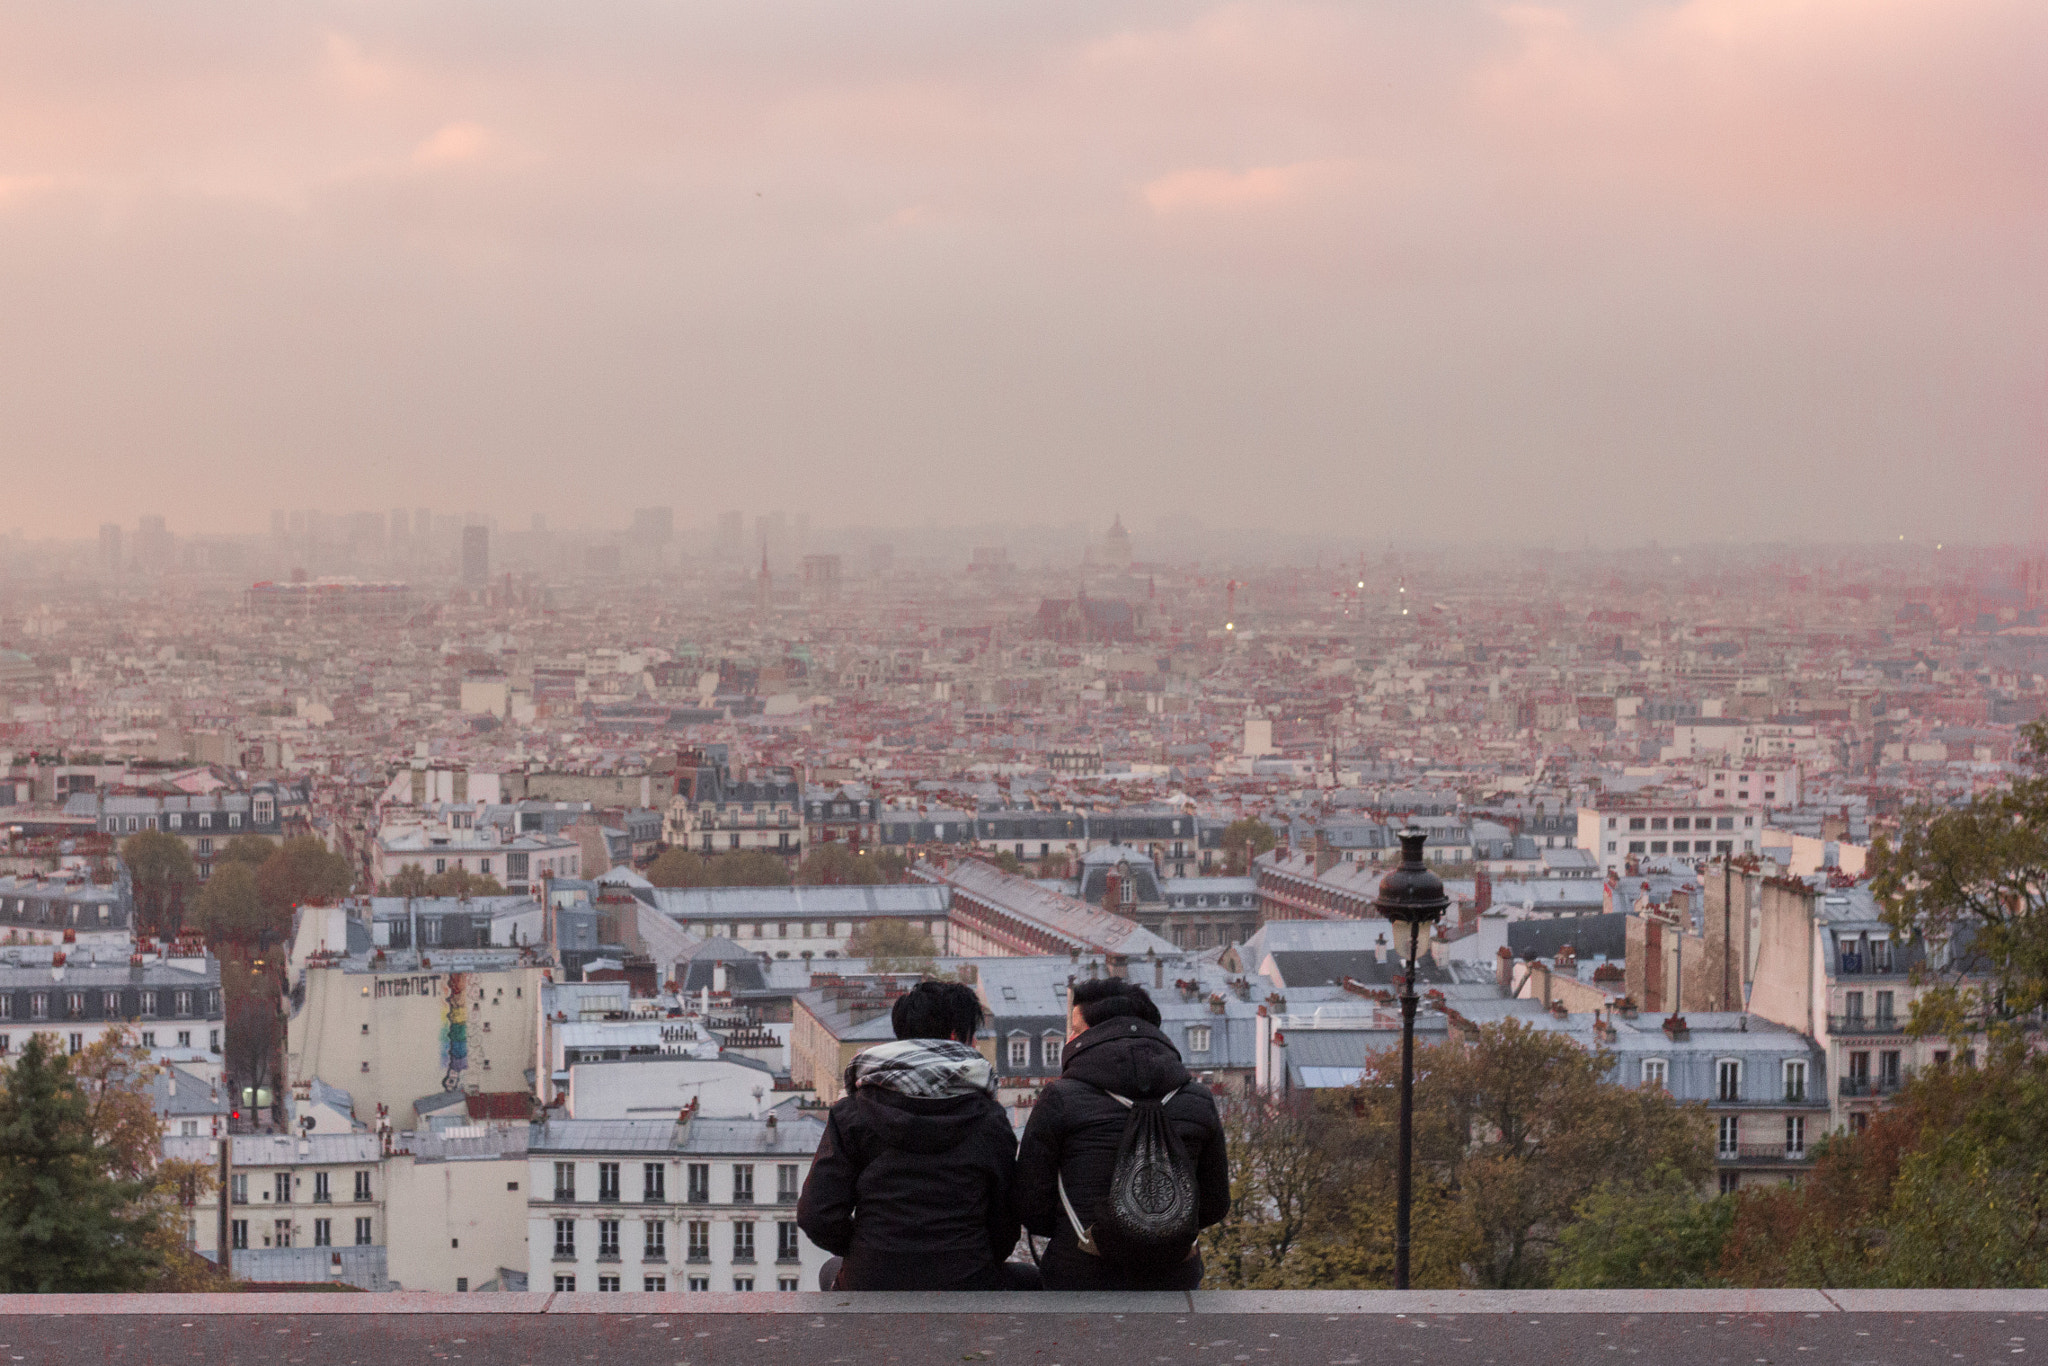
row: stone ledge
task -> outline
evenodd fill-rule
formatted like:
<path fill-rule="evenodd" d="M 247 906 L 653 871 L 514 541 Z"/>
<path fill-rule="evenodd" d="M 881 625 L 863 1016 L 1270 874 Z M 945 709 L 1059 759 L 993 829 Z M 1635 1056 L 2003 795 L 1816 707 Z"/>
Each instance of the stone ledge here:
<path fill-rule="evenodd" d="M 1372 1316 L 1716 1315 L 1721 1316 L 1935 1313 L 1952 1314 L 2048 1314 L 2048 1290 L 1791 1290 L 1421 1291 L 1210 1291 L 1134 1294 L 1107 1292 L 975 1293 L 958 1294 L 769 1292 L 438 1294 L 418 1292 L 0 1296 L 0 1316 L 147 1316 L 151 1317 L 441 1315 L 899 1315 L 1221 1315 Z"/>

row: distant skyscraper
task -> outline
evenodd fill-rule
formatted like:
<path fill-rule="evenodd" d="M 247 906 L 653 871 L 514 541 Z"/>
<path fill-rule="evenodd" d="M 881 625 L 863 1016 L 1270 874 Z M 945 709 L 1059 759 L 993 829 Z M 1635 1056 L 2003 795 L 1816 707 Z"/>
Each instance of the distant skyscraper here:
<path fill-rule="evenodd" d="M 489 559 L 489 528 L 481 525 L 471 525 L 464 528 L 462 534 L 462 578 L 464 583 L 473 586 L 482 586 L 488 581 L 490 572 Z"/>
<path fill-rule="evenodd" d="M 394 507 L 389 515 L 390 542 L 395 547 L 404 545 L 410 539 L 410 513 L 402 507 Z"/>
<path fill-rule="evenodd" d="M 135 550 L 137 560 L 146 567 L 154 569 L 169 569 L 174 555 L 174 542 L 162 515 L 146 515 L 139 519 Z"/>
<path fill-rule="evenodd" d="M 631 532 L 633 540 L 647 545 L 658 546 L 664 545 L 673 537 L 673 508 L 664 506 L 637 509 L 634 514 Z"/>
<path fill-rule="evenodd" d="M 744 546 L 744 513 L 737 510 L 722 512 L 718 520 L 717 543 L 721 554 L 735 555 L 741 552 Z"/>
<path fill-rule="evenodd" d="M 99 530 L 99 555 L 102 568 L 111 573 L 118 573 L 122 566 L 123 531 L 117 523 L 102 524 Z"/>

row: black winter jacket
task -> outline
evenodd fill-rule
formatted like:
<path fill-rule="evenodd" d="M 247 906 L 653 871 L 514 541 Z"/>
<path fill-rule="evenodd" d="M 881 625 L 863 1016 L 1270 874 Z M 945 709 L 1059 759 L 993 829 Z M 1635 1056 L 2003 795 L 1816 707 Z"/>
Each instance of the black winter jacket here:
<path fill-rule="evenodd" d="M 817 1246 L 845 1258 L 836 1287 L 842 1290 L 983 1290 L 1003 1288 L 999 1269 L 1019 1237 L 1011 1195 L 1016 1139 L 1002 1107 L 986 1092 L 929 1100 L 865 1085 L 835 1104 L 798 1203 L 798 1224 Z"/>
<path fill-rule="evenodd" d="M 1035 1104 L 1017 1156 L 1016 1207 L 1026 1230 L 1053 1239 L 1041 1263 L 1046 1289 L 1172 1290 L 1197 1288 L 1203 1272 L 1198 1252 L 1177 1266 L 1146 1274 L 1079 1251 L 1075 1232 L 1062 1207 L 1056 1178 L 1064 1177 L 1065 1190 L 1084 1226 L 1091 1225 L 1107 1194 L 1117 1151 L 1129 1112 L 1106 1092 L 1134 1099 L 1156 1099 L 1177 1091 L 1165 1107 L 1166 1116 L 1195 1167 L 1201 1227 L 1221 1221 L 1229 1207 L 1229 1175 L 1224 1135 L 1214 1099 L 1206 1087 L 1192 1079 L 1170 1039 L 1157 1028 L 1131 1017 L 1115 1017 L 1076 1036 L 1065 1049 L 1061 1078 L 1045 1088 Z"/>

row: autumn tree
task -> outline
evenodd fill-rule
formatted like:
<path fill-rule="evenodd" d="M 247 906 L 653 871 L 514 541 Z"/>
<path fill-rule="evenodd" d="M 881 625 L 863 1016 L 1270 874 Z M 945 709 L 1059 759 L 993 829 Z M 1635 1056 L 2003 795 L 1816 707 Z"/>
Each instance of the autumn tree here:
<path fill-rule="evenodd" d="M 429 877 L 421 864 L 413 862 L 404 863 L 383 885 L 380 894 L 390 897 L 418 898 L 429 895 L 428 887 Z"/>
<path fill-rule="evenodd" d="M 801 862 L 796 878 L 797 884 L 815 886 L 854 885 L 878 885 L 886 879 L 872 857 L 854 852 L 845 842 L 831 841 L 816 846 Z"/>
<path fill-rule="evenodd" d="M 432 897 L 473 897 L 506 895 L 506 889 L 492 876 L 472 872 L 458 865 L 443 872 L 428 876 L 425 881 L 423 894 Z"/>
<path fill-rule="evenodd" d="M 271 1088 L 275 1096 L 280 1076 L 280 1049 L 283 1039 L 280 986 L 270 963 L 253 957 L 245 946 L 236 946 L 220 956 L 225 1032 L 224 1070 L 236 1095 L 243 1088 Z"/>
<path fill-rule="evenodd" d="M 997 850 L 990 861 L 1000 870 L 1013 876 L 1029 876 L 1029 871 L 1023 861 L 1012 850 Z"/>
<path fill-rule="evenodd" d="M 1268 823 L 1255 817 L 1243 817 L 1226 827 L 1220 838 L 1229 873 L 1241 876 L 1249 873 L 1251 861 L 1261 854 L 1274 848 L 1277 843 L 1277 835 Z"/>
<path fill-rule="evenodd" d="M 1740 1198 L 1735 1195 L 1703 1196 L 1697 1185 L 1671 1174 L 1640 1183 L 1603 1182 L 1574 1208 L 1573 1220 L 1559 1232 L 1550 1283 L 1557 1288 L 1701 1288 L 1724 1284 L 1720 1266 Z"/>
<path fill-rule="evenodd" d="M 355 880 L 347 858 L 330 850 L 321 838 L 303 835 L 286 841 L 257 870 L 257 889 L 267 908 L 288 918 L 291 911 L 298 906 L 328 904 L 348 894 Z"/>
<path fill-rule="evenodd" d="M 901 850 L 891 847 L 882 847 L 873 856 L 876 866 L 882 874 L 884 882 L 893 884 L 901 882 L 907 874 L 909 861 Z"/>
<path fill-rule="evenodd" d="M 707 861 L 696 853 L 679 846 L 671 846 L 660 853 L 646 869 L 645 875 L 654 886 L 670 888 L 686 888 L 706 885 L 708 874 Z"/>
<path fill-rule="evenodd" d="M 94 1132 L 92 1102 L 48 1033 L 32 1033 L 0 1089 L 0 1293 L 123 1292 L 143 1289 L 162 1264 L 158 1239 L 163 1213 L 150 1202 L 151 1182 L 141 1175 L 124 1172 L 122 1154 L 102 1149 Z"/>
<path fill-rule="evenodd" d="M 215 857 L 214 862 L 216 868 L 227 862 L 243 863 L 255 868 L 260 868 L 278 851 L 279 845 L 275 840 L 260 834 L 246 832 L 234 836 Z"/>
<path fill-rule="evenodd" d="M 937 946 L 932 936 L 899 919 L 881 918 L 863 922 L 848 939 L 846 952 L 850 957 L 867 959 L 872 971 L 894 973 L 928 972 L 933 969 Z"/>
<path fill-rule="evenodd" d="M 785 886 L 790 884 L 789 869 L 784 860 L 768 850 L 750 849 L 715 855 L 706 860 L 706 886 Z"/>
<path fill-rule="evenodd" d="M 127 837 L 121 845 L 121 857 L 128 869 L 133 886 L 139 933 L 165 939 L 174 938 L 181 928 L 186 898 L 198 879 L 190 852 L 182 838 L 160 831 L 142 831 Z"/>
<path fill-rule="evenodd" d="M 257 873 L 247 861 L 230 861 L 217 864 L 211 877 L 203 885 L 187 918 L 187 923 L 204 937 L 208 944 L 217 947 L 230 942 L 254 945 L 276 930 L 275 915 L 257 892 Z"/>

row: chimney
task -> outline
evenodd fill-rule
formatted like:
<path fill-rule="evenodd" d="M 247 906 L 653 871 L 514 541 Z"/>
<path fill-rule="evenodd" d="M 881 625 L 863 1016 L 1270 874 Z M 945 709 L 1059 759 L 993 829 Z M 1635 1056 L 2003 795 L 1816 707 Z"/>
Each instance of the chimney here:
<path fill-rule="evenodd" d="M 1475 888 L 1471 911 L 1474 916 L 1483 915 L 1492 905 L 1492 888 L 1490 875 L 1483 867 L 1475 872 Z"/>
<path fill-rule="evenodd" d="M 1373 947 L 1373 952 L 1376 964 L 1385 964 L 1388 950 L 1386 935 L 1382 933 L 1376 937 Z M 1506 953 L 1505 948 L 1501 952 Z"/>
<path fill-rule="evenodd" d="M 1504 945 L 1496 951 L 1496 985 L 1505 991 L 1511 986 L 1512 967 L 1514 960 L 1511 950 Z"/>

